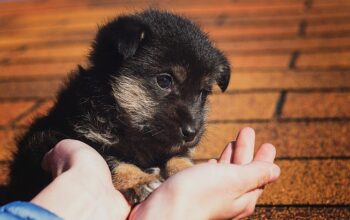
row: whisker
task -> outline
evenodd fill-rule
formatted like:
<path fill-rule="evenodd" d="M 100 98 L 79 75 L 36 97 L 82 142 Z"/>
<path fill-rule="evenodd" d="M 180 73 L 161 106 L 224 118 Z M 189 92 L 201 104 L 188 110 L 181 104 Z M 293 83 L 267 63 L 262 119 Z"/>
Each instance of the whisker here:
<path fill-rule="evenodd" d="M 162 133 L 163 131 L 161 128 L 159 131 L 152 134 L 150 135 L 155 136 Z"/>

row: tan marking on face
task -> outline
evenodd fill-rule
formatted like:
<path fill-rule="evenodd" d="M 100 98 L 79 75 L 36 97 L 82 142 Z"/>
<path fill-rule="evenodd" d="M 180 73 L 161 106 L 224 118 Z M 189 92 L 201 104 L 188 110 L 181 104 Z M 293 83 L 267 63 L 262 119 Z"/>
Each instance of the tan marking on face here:
<path fill-rule="evenodd" d="M 112 87 L 113 95 L 117 101 L 120 106 L 126 111 L 129 116 L 131 120 L 132 125 L 137 128 L 142 128 L 145 122 L 146 121 L 152 118 L 155 112 L 155 107 L 157 104 L 148 93 L 146 88 L 142 84 L 140 80 L 136 78 L 128 76 L 120 76 L 115 78 L 114 83 Z"/>
<path fill-rule="evenodd" d="M 212 76 L 210 76 L 206 75 L 201 81 L 201 85 L 203 89 L 204 88 L 212 85 L 215 80 Z"/>
<path fill-rule="evenodd" d="M 176 78 L 180 83 L 184 82 L 187 76 L 187 72 L 185 68 L 181 66 L 175 66 L 171 69 L 173 69 L 173 73 Z"/>

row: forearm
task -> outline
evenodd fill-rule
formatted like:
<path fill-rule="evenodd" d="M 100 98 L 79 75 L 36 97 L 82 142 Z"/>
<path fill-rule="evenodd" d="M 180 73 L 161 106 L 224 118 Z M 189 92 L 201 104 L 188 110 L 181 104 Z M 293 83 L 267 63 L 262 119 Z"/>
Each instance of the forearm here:
<path fill-rule="evenodd" d="M 97 214 L 105 219 L 110 219 L 110 214 L 117 212 L 119 208 L 122 208 L 123 204 L 115 203 L 115 209 L 108 213 L 102 211 L 101 207 L 106 202 L 105 199 L 111 196 L 109 191 L 105 190 L 107 187 L 101 187 L 99 180 L 89 179 L 85 178 L 79 170 L 71 169 L 63 173 L 55 179 L 30 202 L 32 202 L 55 213 L 59 216 L 65 219 L 91 219 L 90 216 L 96 216 Z M 116 196 L 123 196 L 116 191 Z M 120 216 L 120 219 L 125 219 L 126 216 Z"/>
<path fill-rule="evenodd" d="M 74 170 L 69 170 L 56 178 L 43 190 L 35 197 L 33 198 L 31 202 L 41 206 L 49 210 L 66 219 L 76 219 L 82 215 L 83 215 L 88 211 L 92 210 L 88 207 L 92 207 L 93 196 L 91 190 L 86 186 L 82 185 L 80 181 L 77 181 L 76 177 L 74 177 Z M 69 200 L 69 203 L 66 202 Z"/>

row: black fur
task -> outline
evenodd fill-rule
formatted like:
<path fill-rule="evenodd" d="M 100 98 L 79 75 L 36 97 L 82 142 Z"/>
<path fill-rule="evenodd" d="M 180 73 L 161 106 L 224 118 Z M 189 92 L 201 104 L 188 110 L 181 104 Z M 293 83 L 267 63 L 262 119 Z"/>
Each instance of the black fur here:
<path fill-rule="evenodd" d="M 18 151 L 12 166 L 10 189 L 10 200 L 18 199 L 29 200 L 45 186 L 50 182 L 50 176 L 42 170 L 40 165 L 43 155 L 63 139 L 68 138 L 81 140 L 93 147 L 105 157 L 112 158 L 129 163 L 134 164 L 143 169 L 154 167 L 163 167 L 167 160 L 175 155 L 184 156 L 188 155 L 190 149 L 197 145 L 204 130 L 206 97 L 210 93 L 213 83 L 217 83 L 223 92 L 227 89 L 230 75 L 230 68 L 227 60 L 221 52 L 214 47 L 207 37 L 198 27 L 188 20 L 170 13 L 153 10 L 149 10 L 138 14 L 120 17 L 111 21 L 100 29 L 92 46 L 90 57 L 90 66 L 86 69 L 79 67 L 72 73 L 65 86 L 58 95 L 56 103 L 47 116 L 37 119 L 30 127 L 28 131 L 18 142 Z M 116 84 L 121 76 L 137 79 L 154 103 L 147 111 L 154 111 L 151 118 L 145 117 L 136 124 L 132 119 L 132 112 L 121 106 L 114 94 Z M 162 73 L 168 73 L 172 75 L 176 65 L 184 69 L 187 75 L 183 82 L 175 79 L 171 88 L 168 92 L 160 88 L 156 82 L 157 76 Z M 193 141 L 185 142 L 178 129 L 189 124 L 196 129 L 196 136 Z M 103 140 L 99 141 L 83 134 L 79 129 L 92 131 L 103 136 Z M 129 102 L 140 102 L 136 99 Z"/>

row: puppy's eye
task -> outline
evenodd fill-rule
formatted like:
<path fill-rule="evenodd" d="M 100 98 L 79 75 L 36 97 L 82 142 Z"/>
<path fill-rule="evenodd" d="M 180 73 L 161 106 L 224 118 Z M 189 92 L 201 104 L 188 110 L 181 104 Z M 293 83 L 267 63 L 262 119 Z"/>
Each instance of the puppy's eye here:
<path fill-rule="evenodd" d="M 169 89 L 171 86 L 173 82 L 173 79 L 171 75 L 166 73 L 164 73 L 162 74 L 157 76 L 156 79 L 158 86 L 162 88 L 163 89 Z"/>

